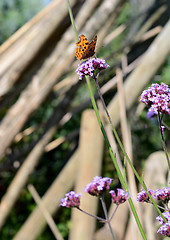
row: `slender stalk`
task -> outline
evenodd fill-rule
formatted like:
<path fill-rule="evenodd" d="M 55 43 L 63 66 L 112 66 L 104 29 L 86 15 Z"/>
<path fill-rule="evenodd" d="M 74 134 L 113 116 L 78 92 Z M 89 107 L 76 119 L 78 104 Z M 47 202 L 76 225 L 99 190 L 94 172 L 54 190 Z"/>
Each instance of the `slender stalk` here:
<path fill-rule="evenodd" d="M 158 207 L 164 211 L 167 211 L 167 209 L 159 205 L 157 205 Z"/>
<path fill-rule="evenodd" d="M 100 197 L 100 198 L 102 205 L 106 220 L 107 223 L 109 227 L 110 233 L 111 231 L 112 239 L 115 240 L 116 240 L 116 237 L 115 236 L 112 228 L 110 222 L 107 211 L 105 202 L 103 197 Z"/>
<path fill-rule="evenodd" d="M 66 0 L 67 2 L 68 9 L 70 17 L 71 22 L 72 24 L 73 30 L 75 34 L 76 39 L 77 43 L 79 40 L 77 31 L 74 20 L 71 7 L 69 1 L 70 0 Z"/>
<path fill-rule="evenodd" d="M 117 210 L 119 205 L 116 205 L 116 207 L 113 213 L 110 218 L 110 222 L 111 221 L 115 214 Z"/>
<path fill-rule="evenodd" d="M 52 217 L 49 212 L 46 208 L 33 185 L 28 185 L 28 189 L 30 192 L 37 205 L 41 211 L 49 226 L 53 234 L 57 240 L 64 240 L 64 239 L 58 229 Z"/>
<path fill-rule="evenodd" d="M 93 77 L 95 81 L 99 95 L 99 96 L 101 100 L 106 113 L 110 123 L 111 123 L 112 126 L 113 124 L 111 118 L 108 111 L 105 103 L 101 92 L 100 87 L 97 80 L 97 77 L 94 75 Z"/>
<path fill-rule="evenodd" d="M 79 207 L 77 207 L 77 209 L 89 216 L 93 217 L 97 219 L 102 222 L 106 222 L 106 220 L 95 215 L 89 213 L 85 211 Z"/>
<path fill-rule="evenodd" d="M 98 82 L 96 77 L 94 75 L 93 79 L 94 77 L 95 81 L 97 87 L 98 93 L 103 105 L 105 111 L 108 117 L 110 123 L 112 127 L 113 132 L 117 141 L 118 142 L 125 157 L 128 161 L 133 171 L 141 184 L 143 185 L 143 183 L 141 179 L 133 166 L 124 148 L 118 135 L 115 129 L 112 121 L 106 106 L 101 92 L 100 89 Z"/>
<path fill-rule="evenodd" d="M 123 188 L 127 190 L 127 187 L 125 183 L 124 179 L 117 162 L 116 159 L 116 157 L 114 155 L 108 139 L 103 125 L 99 114 L 95 100 L 93 94 L 90 81 L 88 76 L 86 76 L 86 81 L 90 95 L 93 107 L 96 114 L 97 119 L 102 132 L 106 142 L 107 146 L 109 150 L 109 152 L 113 161 L 118 174 L 120 180 L 123 187 Z"/>
<path fill-rule="evenodd" d="M 170 171 L 170 160 L 168 154 L 168 152 L 166 146 L 165 140 L 163 135 L 162 126 L 162 122 L 163 114 L 161 118 L 159 111 L 158 113 L 158 121 L 161 137 L 162 143 L 165 154 L 167 161 L 169 169 Z"/>
<path fill-rule="evenodd" d="M 170 127 L 166 125 L 163 121 L 162 119 L 162 123 L 165 128 L 170 131 Z"/>

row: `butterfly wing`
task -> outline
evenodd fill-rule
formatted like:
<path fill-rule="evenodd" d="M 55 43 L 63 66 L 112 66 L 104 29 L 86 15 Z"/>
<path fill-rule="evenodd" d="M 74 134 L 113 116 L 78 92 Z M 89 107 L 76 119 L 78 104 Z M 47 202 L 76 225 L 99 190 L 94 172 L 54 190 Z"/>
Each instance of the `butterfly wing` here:
<path fill-rule="evenodd" d="M 80 35 L 82 36 L 79 36 L 80 41 L 76 43 L 77 47 L 76 49 L 75 56 L 78 57 L 76 58 L 80 60 L 84 58 L 84 54 L 87 49 L 88 49 L 89 43 L 87 39 L 84 35 Z"/>
<path fill-rule="evenodd" d="M 95 53 L 95 48 L 97 40 L 97 35 L 96 35 L 93 40 L 89 45 L 88 52 L 89 56 L 87 57 L 90 57 L 94 55 Z"/>
<path fill-rule="evenodd" d="M 82 36 L 79 36 L 80 41 L 76 43 L 77 46 L 84 49 L 87 49 L 87 47 L 89 44 L 89 43 L 87 39 L 84 35 L 80 35 Z"/>
<path fill-rule="evenodd" d="M 83 52 L 81 48 L 76 48 L 76 51 L 74 55 L 78 58 L 77 59 L 81 60 L 82 58 Z"/>
<path fill-rule="evenodd" d="M 91 43 L 89 43 L 87 39 L 84 35 L 80 35 L 82 36 L 79 36 L 80 41 L 76 43 L 77 47 L 76 49 L 75 56 L 78 57 L 76 58 L 80 60 L 82 59 L 86 59 L 94 55 L 95 53 L 95 47 L 97 39 L 97 37 L 96 35 Z"/>

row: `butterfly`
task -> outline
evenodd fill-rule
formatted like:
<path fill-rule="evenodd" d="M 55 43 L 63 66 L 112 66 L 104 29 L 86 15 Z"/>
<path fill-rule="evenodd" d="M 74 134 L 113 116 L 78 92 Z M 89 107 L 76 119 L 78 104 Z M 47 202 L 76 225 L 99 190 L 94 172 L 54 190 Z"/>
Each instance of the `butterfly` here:
<path fill-rule="evenodd" d="M 80 35 L 82 36 L 79 36 L 80 41 L 76 43 L 77 47 L 76 50 L 75 55 L 79 60 L 86 59 L 93 56 L 95 53 L 95 49 L 97 38 L 97 34 L 94 38 L 93 41 L 89 43 L 87 39 L 84 35 Z"/>

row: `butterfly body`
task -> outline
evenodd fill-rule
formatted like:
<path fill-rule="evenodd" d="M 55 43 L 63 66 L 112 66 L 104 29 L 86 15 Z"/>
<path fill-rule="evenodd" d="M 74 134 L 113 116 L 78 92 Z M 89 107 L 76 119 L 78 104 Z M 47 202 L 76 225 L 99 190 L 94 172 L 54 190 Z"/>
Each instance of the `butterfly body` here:
<path fill-rule="evenodd" d="M 82 36 L 79 36 L 80 41 L 76 43 L 77 47 L 76 50 L 75 55 L 79 60 L 86 59 L 93 56 L 95 53 L 95 49 L 97 38 L 97 36 L 94 37 L 93 41 L 89 43 L 87 39 L 84 35 L 80 35 Z"/>

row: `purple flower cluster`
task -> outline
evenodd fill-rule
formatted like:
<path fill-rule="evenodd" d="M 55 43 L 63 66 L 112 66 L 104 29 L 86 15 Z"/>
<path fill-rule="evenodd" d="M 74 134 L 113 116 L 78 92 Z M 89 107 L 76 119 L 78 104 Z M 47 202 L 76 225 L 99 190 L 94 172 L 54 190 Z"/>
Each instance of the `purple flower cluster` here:
<path fill-rule="evenodd" d="M 109 67 L 109 66 L 106 62 L 105 60 L 97 58 L 89 58 L 85 61 L 84 61 L 78 65 L 78 67 L 75 72 L 79 75 L 79 80 L 82 80 L 85 75 L 90 75 L 88 76 L 94 77 L 94 70 L 97 69 L 100 71 Z"/>
<path fill-rule="evenodd" d="M 145 191 L 146 190 L 142 189 L 141 192 L 140 191 L 137 195 L 137 201 L 142 202 L 144 202 L 151 203 L 151 202 L 148 195 Z M 149 189 L 148 190 L 149 194 L 152 196 L 154 192 L 153 190 Z"/>
<path fill-rule="evenodd" d="M 110 189 L 111 182 L 114 180 L 112 178 L 104 177 L 103 178 L 98 176 L 97 176 L 93 178 L 93 181 L 86 185 L 84 191 L 90 194 L 90 195 L 99 197 L 103 195 L 106 191 Z M 61 199 L 60 204 L 60 206 L 69 208 L 74 207 L 76 207 L 80 209 L 79 206 L 80 206 L 80 202 L 81 194 L 77 194 L 73 191 L 69 192 L 70 193 L 65 194 L 65 198 Z M 120 189 L 118 188 L 116 192 L 113 190 L 110 191 L 111 197 L 112 202 L 118 205 L 125 202 L 128 198 L 129 200 L 130 195 L 122 189 Z"/>
<path fill-rule="evenodd" d="M 113 190 L 112 190 L 108 193 L 110 193 L 112 198 L 111 197 L 112 202 L 116 204 L 117 205 L 118 205 L 125 202 L 130 196 L 129 197 L 129 193 L 125 192 L 123 189 L 119 189 L 118 187 L 117 191 L 117 195 L 116 192 Z"/>
<path fill-rule="evenodd" d="M 157 200 L 161 200 L 164 204 L 168 203 L 168 202 L 170 199 L 170 187 L 166 187 L 164 188 L 159 190 L 159 189 L 155 191 L 148 189 L 148 191 L 151 196 L 153 195 L 153 197 Z M 140 191 L 137 195 L 137 201 L 142 202 L 146 202 L 151 203 L 151 202 L 148 195 L 145 191 L 146 190 L 142 189 L 141 192 Z"/>
<path fill-rule="evenodd" d="M 154 197 L 155 199 L 163 201 L 164 203 L 168 203 L 168 202 L 170 199 L 170 187 L 168 187 L 158 190 L 156 190 Z"/>
<path fill-rule="evenodd" d="M 150 107 L 148 111 L 148 117 L 151 118 L 159 113 L 161 113 L 170 114 L 170 88 L 164 83 L 159 84 L 155 83 L 156 84 L 152 84 L 148 89 L 143 91 L 140 101 L 144 103 L 148 106 Z"/>
<path fill-rule="evenodd" d="M 168 212 L 163 212 L 162 214 L 169 223 L 170 221 L 170 213 Z M 165 222 L 161 216 L 160 215 L 157 217 L 156 218 L 159 222 L 160 224 L 164 224 Z"/>
<path fill-rule="evenodd" d="M 110 186 L 111 183 L 113 179 L 106 177 L 102 178 L 102 177 L 95 176 L 97 177 L 94 177 L 94 179 L 91 183 L 87 184 L 84 190 L 86 192 L 93 196 L 99 196 L 103 194 L 106 190 L 109 190 Z"/>
<path fill-rule="evenodd" d="M 71 192 L 65 194 L 65 198 L 62 198 L 60 202 L 60 206 L 66 207 L 68 208 L 75 207 L 79 207 L 80 205 L 80 199 L 82 194 L 77 194 L 73 191 L 69 191 Z"/>
<path fill-rule="evenodd" d="M 158 232 L 163 235 L 166 236 L 170 237 L 170 220 L 168 223 L 164 223 L 158 230 L 157 232 Z"/>
<path fill-rule="evenodd" d="M 168 187 L 161 189 L 159 191 L 159 189 L 155 191 L 148 189 L 149 194 L 155 199 L 158 200 L 162 201 L 162 203 L 163 205 L 168 204 L 168 203 L 170 199 L 170 187 Z M 170 212 L 168 211 L 163 213 L 164 218 L 168 221 L 166 223 L 163 218 L 160 216 L 159 216 L 156 218 L 162 226 L 156 231 L 165 236 L 166 236 L 170 237 Z M 149 198 L 147 193 L 142 189 L 142 191 L 137 194 L 137 201 L 142 202 L 152 203 L 151 202 Z M 168 209 L 168 207 L 164 209 Z"/>
<path fill-rule="evenodd" d="M 159 228 L 157 232 L 158 232 L 163 235 L 166 236 L 170 237 L 170 212 L 164 212 L 163 215 L 167 221 L 166 223 L 161 216 L 159 216 L 156 218 L 162 226 Z"/>

